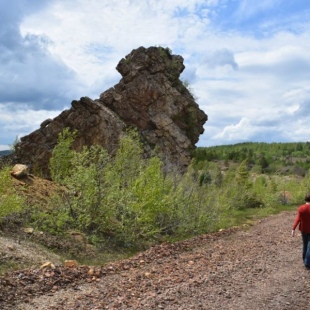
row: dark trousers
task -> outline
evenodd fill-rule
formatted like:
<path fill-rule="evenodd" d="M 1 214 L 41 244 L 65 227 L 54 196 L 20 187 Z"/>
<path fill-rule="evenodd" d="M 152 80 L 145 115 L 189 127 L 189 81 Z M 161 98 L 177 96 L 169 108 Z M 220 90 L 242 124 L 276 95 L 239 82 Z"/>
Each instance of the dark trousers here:
<path fill-rule="evenodd" d="M 310 234 L 302 232 L 303 248 L 303 253 L 302 255 L 304 263 L 306 267 L 310 267 Z"/>

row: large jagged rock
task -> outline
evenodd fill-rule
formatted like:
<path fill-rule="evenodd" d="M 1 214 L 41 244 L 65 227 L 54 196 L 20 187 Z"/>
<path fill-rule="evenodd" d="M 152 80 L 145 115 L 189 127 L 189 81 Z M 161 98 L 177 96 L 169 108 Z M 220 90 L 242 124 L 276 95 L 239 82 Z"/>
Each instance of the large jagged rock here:
<path fill-rule="evenodd" d="M 49 177 L 49 173 L 48 164 L 54 147 L 57 143 L 58 135 L 65 128 L 76 129 L 78 133 L 73 145 L 74 149 L 80 151 L 84 145 L 89 146 L 95 144 L 101 145 L 111 153 L 117 149 L 119 137 L 126 127 L 119 117 L 106 107 L 99 102 L 94 101 L 87 97 L 83 97 L 78 101 L 73 101 L 70 109 L 64 111 L 58 116 L 52 120 L 47 120 L 42 123 L 39 129 L 26 136 L 21 138 L 21 142 L 16 147 L 15 160 L 28 164 L 30 166 L 33 173 L 38 174 L 44 177 Z"/>
<path fill-rule="evenodd" d="M 57 142 L 58 134 L 66 127 L 77 130 L 78 134 L 73 146 L 77 150 L 81 150 L 83 145 L 100 144 L 112 154 L 117 148 L 119 138 L 129 126 L 137 129 L 145 143 L 147 153 L 156 147 L 159 155 L 164 161 L 166 168 L 176 166 L 182 169 L 189 164 L 192 151 L 198 141 L 199 135 L 203 133 L 203 126 L 207 119 L 207 115 L 199 108 L 192 95 L 179 79 L 181 73 L 184 69 L 183 58 L 177 55 L 171 55 L 170 50 L 159 47 L 153 47 L 147 48 L 141 47 L 134 50 L 120 61 L 116 69 L 120 72 L 122 78 L 118 84 L 101 94 L 99 99 L 95 100 L 85 97 L 73 102 L 71 108 L 62 112 L 59 116 L 52 120 L 46 120 L 41 124 L 41 128 L 22 138 L 20 143 L 16 147 L 16 152 L 15 156 L 18 161 L 31 166 L 33 171 L 45 176 L 49 176 L 48 163 L 53 148 Z"/>

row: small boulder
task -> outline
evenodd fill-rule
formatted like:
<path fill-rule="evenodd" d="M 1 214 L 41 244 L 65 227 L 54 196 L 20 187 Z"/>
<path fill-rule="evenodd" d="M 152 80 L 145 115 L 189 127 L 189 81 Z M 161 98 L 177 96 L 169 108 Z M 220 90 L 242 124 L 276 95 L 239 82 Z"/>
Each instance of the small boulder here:
<path fill-rule="evenodd" d="M 41 265 L 40 269 L 49 268 L 55 269 L 55 266 L 52 262 L 48 261 L 49 262 L 45 262 L 45 263 Z"/>
<path fill-rule="evenodd" d="M 65 267 L 78 267 L 78 262 L 75 260 L 65 260 L 65 265 L 64 263 Z"/>
<path fill-rule="evenodd" d="M 27 227 L 23 229 L 24 233 L 29 234 L 33 234 L 34 232 L 34 228 L 28 227 Z"/>
<path fill-rule="evenodd" d="M 22 178 L 28 175 L 29 172 L 28 167 L 27 165 L 20 164 L 16 164 L 13 168 L 11 172 L 11 175 L 16 178 Z"/>

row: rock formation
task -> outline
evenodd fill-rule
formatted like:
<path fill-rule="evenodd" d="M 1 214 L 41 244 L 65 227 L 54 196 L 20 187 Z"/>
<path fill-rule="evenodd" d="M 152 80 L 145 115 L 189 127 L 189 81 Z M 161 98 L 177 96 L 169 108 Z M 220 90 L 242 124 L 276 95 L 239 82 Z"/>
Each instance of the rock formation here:
<path fill-rule="evenodd" d="M 99 99 L 93 100 L 84 96 L 78 101 L 73 101 L 70 109 L 64 111 L 58 116 L 52 120 L 47 120 L 42 123 L 39 129 L 22 138 L 20 143 L 16 147 L 15 160 L 31 166 L 35 172 L 48 177 L 48 162 L 52 151 L 57 142 L 58 134 L 66 127 L 77 130 L 78 134 L 73 146 L 77 151 L 84 145 L 100 144 L 111 153 L 116 151 L 120 135 L 129 127 L 137 129 L 146 144 L 146 153 L 156 147 L 167 168 L 172 165 L 184 168 L 190 163 L 190 154 L 198 140 L 199 135 L 203 133 L 203 126 L 207 119 L 207 115 L 199 108 L 192 95 L 179 79 L 181 73 L 184 69 L 183 58 L 177 55 L 172 55 L 169 49 L 158 47 L 147 48 L 141 47 L 134 50 L 119 62 L 116 69 L 120 72 L 122 78 L 119 83 L 101 94 Z"/>

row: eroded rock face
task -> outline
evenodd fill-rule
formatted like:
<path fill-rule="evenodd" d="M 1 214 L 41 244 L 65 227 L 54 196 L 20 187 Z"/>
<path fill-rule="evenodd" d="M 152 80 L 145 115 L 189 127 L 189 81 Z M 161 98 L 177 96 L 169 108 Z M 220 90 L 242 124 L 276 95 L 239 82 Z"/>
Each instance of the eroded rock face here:
<path fill-rule="evenodd" d="M 146 144 L 146 152 L 152 150 L 155 146 L 167 167 L 171 166 L 186 167 L 190 161 L 190 153 L 203 130 L 203 126 L 207 119 L 207 115 L 199 108 L 192 95 L 179 79 L 180 74 L 184 70 L 183 57 L 171 54 L 169 50 L 158 47 L 147 48 L 141 47 L 132 52 L 120 61 L 116 68 L 123 77 L 118 84 L 101 94 L 99 99 L 94 100 L 84 97 L 77 101 L 73 101 L 71 109 L 62 112 L 59 116 L 52 120 L 46 120 L 41 124 L 41 128 L 22 138 L 17 148 L 16 156 L 19 161 L 34 166 L 44 175 L 48 175 L 48 162 L 53 148 L 56 144 L 58 135 L 65 127 L 78 130 L 78 135 L 74 145 L 75 150 L 80 150 L 85 145 L 100 144 L 111 153 L 116 150 L 120 135 L 129 127 L 137 128 Z"/>

